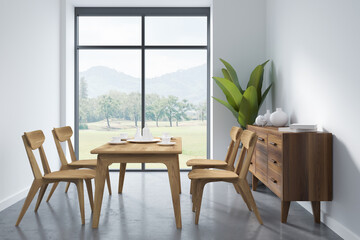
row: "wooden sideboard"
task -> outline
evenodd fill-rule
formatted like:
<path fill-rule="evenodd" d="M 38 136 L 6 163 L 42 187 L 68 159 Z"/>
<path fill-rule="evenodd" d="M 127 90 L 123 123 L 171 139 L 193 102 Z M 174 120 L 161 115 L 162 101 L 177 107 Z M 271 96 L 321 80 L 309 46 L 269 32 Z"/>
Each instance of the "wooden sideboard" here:
<path fill-rule="evenodd" d="M 255 191 L 259 180 L 265 184 L 269 189 L 281 199 L 281 222 L 286 223 L 291 201 L 311 201 L 314 218 L 315 222 L 320 223 L 320 201 L 332 201 L 332 134 L 321 132 L 309 132 L 303 133 L 279 132 L 277 127 L 262 127 L 249 125 L 247 129 L 256 132 L 258 138 L 255 151 L 250 166 L 249 170 L 252 174 L 252 189 Z"/>

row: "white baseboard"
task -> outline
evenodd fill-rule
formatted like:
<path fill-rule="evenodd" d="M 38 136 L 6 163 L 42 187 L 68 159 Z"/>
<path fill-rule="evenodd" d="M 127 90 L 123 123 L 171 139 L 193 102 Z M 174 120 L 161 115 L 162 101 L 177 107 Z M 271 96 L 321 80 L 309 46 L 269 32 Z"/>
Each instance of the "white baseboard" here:
<path fill-rule="evenodd" d="M 322 211 L 321 212 L 321 221 L 342 238 L 346 240 L 360 240 L 360 236 L 358 236 L 349 229 L 339 222 Z M 302 207 L 312 214 L 312 210 L 311 205 L 309 202 L 298 202 Z"/>
<path fill-rule="evenodd" d="M 26 197 L 30 187 L 28 187 L 24 189 L 4 199 L 0 201 L 0 211 L 1 211 L 9 207 L 19 201 Z"/>

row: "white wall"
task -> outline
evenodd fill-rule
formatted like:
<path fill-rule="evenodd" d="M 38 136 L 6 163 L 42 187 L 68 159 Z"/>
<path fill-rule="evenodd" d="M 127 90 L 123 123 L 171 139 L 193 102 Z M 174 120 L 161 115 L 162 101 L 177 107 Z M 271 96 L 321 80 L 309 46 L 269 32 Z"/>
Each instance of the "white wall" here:
<path fill-rule="evenodd" d="M 359 25 L 360 21 L 360 2 L 356 0 L 299 0 L 295 1 L 279 0 L 267 0 L 267 56 L 274 61 L 275 79 L 274 106 L 282 106 L 291 116 L 292 121 L 305 122 L 313 122 L 321 125 L 326 130 L 334 134 L 333 140 L 333 189 L 334 197 L 332 202 L 321 204 L 324 222 L 345 239 L 360 239 L 359 221 L 360 211 L 359 205 L 360 201 L 359 185 L 360 181 L 360 155 L 359 140 L 360 126 L 357 121 L 360 117 L 360 111 L 359 107 L 360 97 L 359 93 L 360 85 L 359 73 L 360 39 Z M 302 205 L 310 209 L 307 203 Z"/>
<path fill-rule="evenodd" d="M 59 86 L 59 66 L 60 62 L 59 55 L 59 1 L 38 0 L 34 1 L 20 0 L 12 1 L 0 0 L 0 107 L 1 111 L 0 126 L 0 144 L 1 148 L 0 155 L 0 211 L 25 196 L 33 178 L 32 173 L 23 144 L 21 136 L 26 131 L 42 129 L 47 137 L 44 146 L 51 168 L 56 171 L 59 166 L 59 162 L 51 134 L 51 129 L 59 124 L 60 115 Z"/>
<path fill-rule="evenodd" d="M 229 62 L 234 67 L 237 72 L 241 85 L 245 88 L 252 70 L 259 64 L 265 61 L 265 18 L 266 6 L 264 0 L 213 0 L 213 7 L 213 76 L 222 76 L 221 69 L 223 66 L 219 59 L 222 58 Z M 213 122 L 212 126 L 213 136 L 213 157 L 217 159 L 224 159 L 229 142 L 229 132 L 232 126 L 240 126 L 229 110 L 217 102 L 213 102 Z M 215 83 L 212 96 L 214 96 L 225 100 L 224 95 Z"/>

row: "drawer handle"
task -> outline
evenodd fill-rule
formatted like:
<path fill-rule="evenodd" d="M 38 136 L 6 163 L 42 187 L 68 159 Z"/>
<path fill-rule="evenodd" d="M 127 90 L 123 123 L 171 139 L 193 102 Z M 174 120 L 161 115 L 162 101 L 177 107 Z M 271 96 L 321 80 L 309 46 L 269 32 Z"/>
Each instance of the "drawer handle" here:
<path fill-rule="evenodd" d="M 270 176 L 270 180 L 274 183 L 277 184 L 277 180 L 271 177 Z"/>
<path fill-rule="evenodd" d="M 272 142 L 270 142 L 271 145 L 276 146 L 277 144 L 278 143 Z"/>
<path fill-rule="evenodd" d="M 273 159 L 271 159 L 271 162 L 275 164 L 277 164 L 277 161 Z"/>
<path fill-rule="evenodd" d="M 264 138 L 258 137 L 259 142 L 260 141 L 264 141 Z"/>

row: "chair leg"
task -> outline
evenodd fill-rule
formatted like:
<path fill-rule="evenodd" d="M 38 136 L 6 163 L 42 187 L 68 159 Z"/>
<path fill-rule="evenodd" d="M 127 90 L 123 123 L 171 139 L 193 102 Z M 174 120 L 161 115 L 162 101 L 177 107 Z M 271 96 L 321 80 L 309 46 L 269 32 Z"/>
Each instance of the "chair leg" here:
<path fill-rule="evenodd" d="M 42 200 L 47 188 L 48 184 L 43 184 L 40 189 L 37 201 L 35 208 L 34 212 L 35 211 L 36 213 L 40 205 Z"/>
<path fill-rule="evenodd" d="M 242 180 L 239 184 L 244 194 L 249 201 L 250 204 L 258 220 L 258 221 L 262 226 L 263 222 L 261 218 L 257 207 L 254 199 L 249 186 L 246 180 Z"/>
<path fill-rule="evenodd" d="M 80 209 L 81 219 L 82 224 L 85 224 L 85 220 L 84 203 L 84 193 L 83 184 L 83 180 L 80 180 L 76 182 L 77 189 L 78 193 L 78 197 Z"/>
<path fill-rule="evenodd" d="M 235 183 L 233 183 L 233 185 L 237 193 L 240 194 L 240 191 L 242 190 L 240 190 L 238 185 Z"/>
<path fill-rule="evenodd" d="M 200 180 L 197 184 L 196 189 L 196 195 L 195 210 L 195 224 L 197 225 L 199 221 L 199 217 L 200 213 L 202 199 L 204 186 L 205 186 L 205 183 L 201 181 Z"/>
<path fill-rule="evenodd" d="M 46 202 L 48 202 L 52 196 L 57 187 L 59 183 L 60 182 L 56 182 L 54 183 L 53 184 L 53 185 L 51 189 L 47 199 Z"/>
<path fill-rule="evenodd" d="M 68 182 L 65 190 L 65 193 L 67 193 L 70 185 L 70 182 Z"/>
<path fill-rule="evenodd" d="M 192 212 L 195 212 L 195 205 L 197 194 L 197 180 L 191 180 L 192 188 Z"/>
<path fill-rule="evenodd" d="M 119 181 L 118 188 L 118 193 L 121 194 L 123 189 L 124 180 L 126 169 L 126 163 L 120 163 Z"/>
<path fill-rule="evenodd" d="M 87 179 L 85 180 L 88 194 L 90 204 L 91 208 L 92 212 L 94 208 L 93 195 L 92 188 L 91 179 Z"/>
<path fill-rule="evenodd" d="M 108 189 L 109 195 L 112 195 L 111 185 L 110 181 L 109 170 L 107 167 L 106 178 Z"/>
<path fill-rule="evenodd" d="M 41 181 L 43 180 L 34 180 L 29 191 L 22 208 L 16 223 L 15 226 L 18 226 L 27 210 L 34 197 L 41 186 L 43 182 Z"/>
<path fill-rule="evenodd" d="M 247 198 L 247 197 L 242 190 L 238 183 L 235 183 L 233 184 L 238 186 L 238 188 L 239 192 L 243 199 L 243 200 L 247 206 L 250 212 L 251 210 L 252 212 L 251 206 L 248 199 Z"/>
<path fill-rule="evenodd" d="M 191 180 L 190 187 L 190 194 L 194 193 L 193 192 L 194 187 L 193 186 L 194 182 L 193 184 L 193 180 Z"/>

